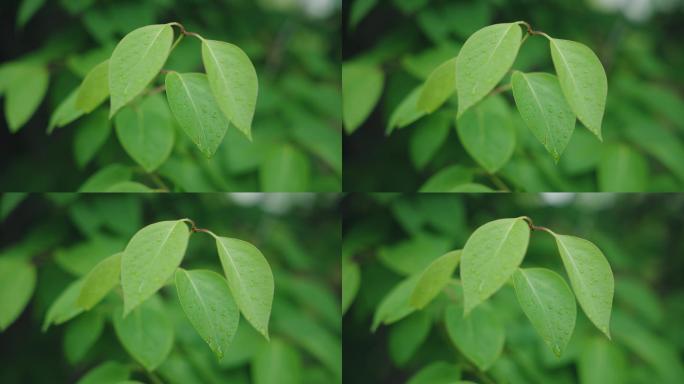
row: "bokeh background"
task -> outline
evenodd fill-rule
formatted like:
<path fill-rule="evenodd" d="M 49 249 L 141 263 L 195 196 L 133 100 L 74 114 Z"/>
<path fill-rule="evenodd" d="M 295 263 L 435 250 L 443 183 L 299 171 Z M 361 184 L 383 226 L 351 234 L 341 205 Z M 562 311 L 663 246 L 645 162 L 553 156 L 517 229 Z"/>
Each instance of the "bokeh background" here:
<path fill-rule="evenodd" d="M 160 382 L 173 384 L 214 383 L 253 383 L 253 361 L 269 347 L 278 348 L 283 362 L 266 367 L 271 376 L 289 383 L 341 383 L 341 317 L 339 295 L 339 253 L 341 238 L 338 196 L 333 194 L 253 194 L 95 195 L 57 194 L 20 196 L 6 194 L 1 197 L 0 258 L 15 257 L 30 259 L 37 269 L 37 284 L 29 305 L 17 320 L 0 334 L 0 383 L 76 383 L 95 367 L 106 362 L 115 362 L 132 372 L 131 377 L 146 382 L 156 382 L 142 372 L 142 367 L 125 352 L 115 334 L 110 319 L 113 303 L 121 303 L 120 297 L 114 293 L 91 311 L 105 319 L 104 329 L 99 335 L 75 325 L 85 313 L 64 324 L 50 327 L 46 333 L 41 333 L 41 325 L 47 309 L 62 290 L 99 260 L 123 249 L 132 235 L 144 226 L 157 221 L 187 217 L 217 234 L 247 240 L 260 249 L 270 264 L 275 280 L 275 293 L 269 329 L 272 342 L 268 343 L 241 317 L 234 341 L 220 362 L 190 324 L 180 307 L 174 285 L 170 284 L 160 291 L 166 313 L 173 320 L 175 335 L 174 346 L 170 355 L 155 373 Z M 207 269 L 222 272 L 213 238 L 196 232 L 191 237 L 182 265 L 186 269 Z"/>
<path fill-rule="evenodd" d="M 680 68 L 684 67 L 684 55 L 680 38 L 684 33 L 684 9 L 680 0 L 543 0 L 436 0 L 432 1 L 388 0 L 345 0 L 343 8 L 343 63 L 358 62 L 370 63 L 380 69 L 384 77 L 382 94 L 368 119 L 351 134 L 346 133 L 344 143 L 345 191 L 416 191 L 440 171 L 451 169 L 451 176 L 465 183 L 474 182 L 496 190 L 508 189 L 516 191 L 682 191 L 684 187 L 684 79 Z M 558 38 L 578 41 L 590 47 L 602 61 L 608 77 L 608 97 L 603 126 L 603 145 L 579 124 L 557 166 L 520 118 L 510 92 L 504 92 L 517 133 L 514 154 L 496 176 L 499 180 L 489 177 L 466 153 L 455 132 L 455 96 L 437 111 L 447 115 L 448 124 L 441 124 L 424 117 L 386 137 L 385 131 L 393 111 L 414 88 L 423 82 L 437 65 L 456 56 L 465 40 L 474 32 L 490 24 L 525 20 L 535 28 Z M 547 40 L 539 36 L 532 36 L 523 45 L 512 68 L 527 72 L 538 71 L 554 73 Z M 599 183 L 602 162 L 621 150 L 629 170 L 610 168 L 605 172 L 618 172 L 632 184 Z"/>
<path fill-rule="evenodd" d="M 33 62 L 48 67 L 50 76 L 48 91 L 37 112 L 17 134 L 9 134 L 3 106 L 0 110 L 0 189 L 4 191 L 76 191 L 88 177 L 115 163 L 130 168 L 134 173 L 133 179 L 154 189 L 200 192 L 205 191 L 263 191 L 260 174 L 276 167 L 275 174 L 287 175 L 282 180 L 300 180 L 298 184 L 275 186 L 276 191 L 340 191 L 341 185 L 340 48 L 340 0 L 84 0 L 7 0 L 0 3 L 0 77 L 3 65 L 12 62 Z M 121 147 L 113 129 L 109 129 L 105 136 L 90 133 L 93 143 L 85 149 L 87 161 L 76 161 L 75 143 L 79 136 L 88 136 L 87 130 L 81 118 L 47 136 L 46 130 L 50 118 L 59 104 L 80 82 L 90 68 L 109 57 L 115 45 L 124 35 L 141 26 L 176 21 L 207 38 L 230 42 L 242 48 L 254 63 L 259 79 L 259 92 L 251 143 L 232 126 L 214 157 L 209 161 L 197 150 L 180 128 L 176 127 L 176 140 L 171 157 L 152 176 L 143 172 Z M 186 37 L 172 53 L 164 68 L 185 72 L 203 72 L 199 40 Z M 163 83 L 163 76 L 159 76 L 152 85 Z M 32 15 L 23 9 L 36 9 Z M 100 108 L 108 109 L 108 100 Z"/>
<path fill-rule="evenodd" d="M 461 379 L 481 383 L 676 383 L 684 381 L 684 333 L 679 325 L 684 319 L 684 240 L 681 233 L 684 222 L 684 196 L 669 194 L 587 194 L 554 193 L 502 195 L 470 194 L 371 195 L 351 194 L 343 202 L 343 258 L 360 266 L 360 289 L 343 318 L 344 378 L 351 383 L 452 383 L 460 373 Z M 558 233 L 584 238 L 596 244 L 608 259 L 615 277 L 615 291 L 611 320 L 612 343 L 594 327 L 579 308 L 575 331 L 567 348 L 559 359 L 552 354 L 521 310 L 512 287 L 507 284 L 489 300 L 496 315 L 505 325 L 506 338 L 502 354 L 487 372 L 473 370 L 449 339 L 444 328 L 444 305 L 449 302 L 444 291 L 421 313 L 430 319 L 425 322 L 415 321 L 416 314 L 371 333 L 372 316 L 380 301 L 404 276 L 398 274 L 395 260 L 414 260 L 413 265 L 434 259 L 449 250 L 461 249 L 474 230 L 489 221 L 523 215 L 531 217 L 535 224 L 547 227 Z M 522 267 L 547 267 L 559 273 L 567 280 L 555 242 L 547 233 L 533 232 Z M 451 378 L 445 375 L 419 380 L 413 375 L 435 364 L 451 368 Z"/>

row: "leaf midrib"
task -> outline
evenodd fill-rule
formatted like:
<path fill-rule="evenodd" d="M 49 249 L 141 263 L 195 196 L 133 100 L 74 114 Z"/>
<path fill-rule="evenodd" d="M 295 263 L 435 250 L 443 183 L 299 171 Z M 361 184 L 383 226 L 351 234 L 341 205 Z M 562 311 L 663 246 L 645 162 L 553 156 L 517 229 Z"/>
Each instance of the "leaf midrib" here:
<path fill-rule="evenodd" d="M 569 250 L 565 245 L 562 240 L 563 239 L 558 238 L 558 242 L 564 251 L 567 256 L 566 258 L 574 271 L 577 279 L 584 294 L 586 294 L 587 288 L 585 284 L 581 274 L 574 261 Z M 590 300 L 587 304 L 591 307 L 592 315 L 596 313 L 596 309 L 593 304 L 593 301 Z M 585 303 L 584 305 L 581 300 L 580 303 L 584 308 Z M 593 316 L 589 316 L 593 322 Z M 572 277 L 571 280 L 572 283 Z"/>
<path fill-rule="evenodd" d="M 492 51 L 486 62 L 481 66 L 484 67 L 488 66 L 491 61 L 492 58 L 503 41 L 511 29 L 515 24 L 511 23 L 502 35 L 501 37 Z M 478 87 L 480 83 L 479 79 L 478 78 L 473 86 L 471 93 L 475 93 L 476 88 Z"/>
<path fill-rule="evenodd" d="M 214 341 L 219 352 L 222 352 L 218 340 L 219 340 L 218 333 L 210 316 L 209 311 L 205 302 L 190 275 L 187 271 L 182 271 L 186 276 L 191 285 L 193 290 L 198 298 L 210 326 L 210 333 L 213 335 Z"/>
<path fill-rule="evenodd" d="M 154 262 L 161 253 L 161 251 L 164 247 L 169 239 L 171 234 L 175 229 L 179 222 L 176 222 L 171 228 L 166 235 L 160 246 L 157 251 L 153 256 L 151 260 L 150 259 L 150 264 L 153 264 Z M 138 288 L 138 293 L 140 293 L 144 284 L 145 284 L 147 280 L 142 280 Z"/>
<path fill-rule="evenodd" d="M 216 68 L 220 75 L 219 77 L 223 86 L 227 89 L 230 87 L 221 68 L 220 64 L 211 47 L 208 41 L 203 42 L 212 58 Z M 232 107 L 231 108 L 230 113 L 231 114 L 230 119 L 232 122 L 234 119 L 234 115 Z M 230 92 L 226 95 L 232 99 Z M 232 106 L 234 104 L 234 100 L 230 100 Z M 219 103 L 219 108 L 221 105 Z"/>
<path fill-rule="evenodd" d="M 553 44 L 555 48 L 558 53 L 561 60 L 566 69 L 566 71 L 572 82 L 574 90 L 577 91 L 578 88 L 575 79 L 568 63 L 564 55 L 559 47 L 556 43 L 555 40 L 551 39 L 551 43 Z M 574 104 L 574 100 L 572 100 L 573 105 Z"/>
<path fill-rule="evenodd" d="M 540 111 L 543 118 L 544 125 L 546 128 L 546 134 L 544 137 L 544 143 L 543 141 L 544 146 L 548 146 L 548 141 L 551 131 L 551 129 L 549 125 L 547 116 L 543 107 L 538 97 L 536 92 L 532 86 L 532 84 L 524 73 L 521 73 L 521 75 L 525 81 L 529 88 Z M 555 147 L 553 152 L 556 152 Z"/>
<path fill-rule="evenodd" d="M 239 295 L 236 295 L 236 300 L 242 303 L 249 308 L 250 315 L 246 314 L 244 315 L 250 319 L 252 312 L 255 309 L 250 305 L 252 300 L 247 300 L 246 290 L 243 284 L 240 274 L 231 257 L 229 250 L 225 246 L 221 240 L 216 240 L 220 244 L 223 249 L 230 264 L 230 265 L 235 272 L 236 279 L 241 291 Z"/>
<path fill-rule="evenodd" d="M 180 74 L 177 75 L 189 99 L 193 109 L 197 117 L 197 121 L 200 127 L 200 133 L 198 138 L 200 142 L 197 144 L 202 148 L 208 148 L 201 144 L 204 142 L 205 146 L 207 143 L 205 131 L 200 114 L 190 92 L 185 82 Z"/>
<path fill-rule="evenodd" d="M 158 32 L 152 40 L 153 41 L 149 44 L 144 53 L 139 59 L 133 66 L 133 68 L 137 68 L 138 66 L 146 57 L 148 55 L 151 48 L 154 45 L 166 26 L 165 25 L 160 28 Z M 128 89 L 131 84 L 131 81 L 128 81 L 123 91 L 123 95 L 126 96 L 127 94 Z"/>
<path fill-rule="evenodd" d="M 550 328 L 548 322 L 549 318 L 546 309 L 540 297 L 532 283 L 523 269 L 519 269 L 519 271 L 524 278 L 531 291 L 533 295 L 536 300 L 537 304 L 541 309 L 543 317 L 546 321 L 542 322 L 546 329 L 545 329 L 548 335 L 551 335 Z"/>

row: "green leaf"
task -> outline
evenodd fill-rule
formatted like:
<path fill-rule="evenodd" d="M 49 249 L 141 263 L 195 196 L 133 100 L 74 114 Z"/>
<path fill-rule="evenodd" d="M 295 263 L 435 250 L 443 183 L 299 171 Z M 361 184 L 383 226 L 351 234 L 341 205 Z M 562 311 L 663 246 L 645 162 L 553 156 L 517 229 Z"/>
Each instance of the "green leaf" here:
<path fill-rule="evenodd" d="M 174 336 L 173 327 L 160 299 L 155 296 L 132 311 L 128 317 L 123 317 L 120 308 L 114 311 L 113 318 L 113 323 L 116 334 L 122 345 L 133 358 L 144 366 L 147 371 L 153 371 L 163 362 L 169 354 L 173 346 Z"/>
<path fill-rule="evenodd" d="M 352 303 L 359 289 L 361 276 L 358 264 L 346 259 L 342 259 L 342 266 L 342 314 L 344 314 Z"/>
<path fill-rule="evenodd" d="M 258 90 L 258 81 L 256 72 L 252 63 L 249 58 L 239 47 L 225 42 L 202 39 L 202 59 L 208 78 L 209 84 L 218 105 L 221 110 L 231 123 L 251 139 L 251 125 L 256 105 Z"/>
<path fill-rule="evenodd" d="M 565 100 L 558 81 L 554 75 L 546 73 L 523 73 L 515 70 L 511 79 L 513 93 L 517 107 L 523 119 L 534 135 L 552 156 L 555 162 L 559 160 L 573 133 L 575 126 L 575 116 Z"/>
<path fill-rule="evenodd" d="M 5 103 L 4 107 L 6 118 L 10 132 L 14 133 L 24 126 L 25 124 L 36 111 L 41 103 L 47 91 L 49 80 L 49 75 L 47 69 L 41 66 L 30 64 L 19 64 L 12 72 L 12 78 L 8 80 L 5 91 Z"/>
<path fill-rule="evenodd" d="M 417 101 L 421 94 L 423 85 L 419 85 L 410 92 L 393 111 L 390 117 L 386 130 L 386 134 L 388 135 L 396 128 L 403 128 L 411 124 L 425 115 L 425 112 L 419 109 L 417 105 Z"/>
<path fill-rule="evenodd" d="M 67 321 L 80 314 L 83 310 L 81 307 L 77 306 L 76 301 L 83 285 L 83 279 L 79 279 L 71 283 L 55 300 L 51 305 L 48 310 L 42 326 L 42 331 L 45 332 L 52 323 L 58 325 Z"/>
<path fill-rule="evenodd" d="M 441 170 L 429 178 L 420 188 L 420 192 L 449 192 L 462 187 L 462 186 L 471 182 L 473 178 L 473 173 L 471 170 L 459 165 L 452 165 Z"/>
<path fill-rule="evenodd" d="M 127 34 L 116 46 L 109 61 L 109 91 L 111 95 L 111 105 L 109 117 L 113 117 L 119 110 L 133 100 L 155 77 L 162 68 L 169 54 L 173 37 L 173 30 L 169 24 L 158 24 L 141 27 Z"/>
<path fill-rule="evenodd" d="M 148 172 L 154 171 L 166 161 L 172 150 L 175 134 L 171 120 L 159 104 L 164 102 L 152 97 L 147 97 L 137 109 L 129 107 L 121 110 L 115 118 L 115 124 L 117 136 L 122 146 L 129 155 Z"/>
<path fill-rule="evenodd" d="M 351 9 L 350 14 L 350 24 L 351 28 L 355 28 L 358 24 L 377 4 L 379 0 L 357 0 L 350 5 Z"/>
<path fill-rule="evenodd" d="M 467 241 L 463 249 L 461 259 L 461 277 L 463 285 L 465 315 L 467 316 L 470 311 L 497 291 L 506 283 L 516 270 L 522 261 L 526 252 L 530 235 L 530 230 L 526 221 L 522 218 L 511 218 L 492 221 L 485 224 L 476 229 Z"/>
<path fill-rule="evenodd" d="M 79 89 L 78 87 L 71 91 L 67 98 L 62 101 L 51 115 L 47 130 L 48 135 L 56 128 L 60 128 L 74 121 L 83 115 L 83 111 L 75 106 L 75 104 Z"/>
<path fill-rule="evenodd" d="M 279 339 L 274 339 L 257 354 L 252 361 L 251 371 L 254 384 L 297 384 L 302 382 L 302 367 L 301 358 L 298 351 L 290 345 Z"/>
<path fill-rule="evenodd" d="M 456 59 L 456 86 L 458 98 L 458 111 L 457 116 L 461 117 L 465 111 L 482 99 L 499 83 L 514 62 L 521 44 L 522 33 L 517 23 L 504 23 L 491 25 L 480 29 L 466 40 Z"/>
<path fill-rule="evenodd" d="M 151 193 L 155 192 L 155 191 L 143 184 L 137 182 L 127 181 L 122 181 L 124 182 L 117 183 L 107 188 L 105 192 L 116 193 Z"/>
<path fill-rule="evenodd" d="M 449 127 L 451 120 L 449 114 L 443 113 L 439 113 L 427 117 L 417 124 L 411 136 L 409 149 L 412 161 L 415 167 L 420 170 L 424 168 L 434 156 L 446 140 L 449 132 Z"/>
<path fill-rule="evenodd" d="M 101 335 L 104 327 L 104 318 L 98 313 L 93 312 L 86 313 L 69 322 L 66 328 L 64 338 L 64 351 L 68 361 L 72 364 L 74 364 L 82 360 Z"/>
<path fill-rule="evenodd" d="M 0 197 L 0 221 L 3 221 L 28 197 L 28 193 L 22 192 L 5 192 Z"/>
<path fill-rule="evenodd" d="M 20 5 L 17 14 L 17 27 L 23 27 L 45 3 L 45 0 L 23 0 Z"/>
<path fill-rule="evenodd" d="M 382 93 L 384 82 L 384 73 L 376 66 L 371 64 L 359 62 L 351 62 L 342 64 L 342 77 L 343 119 L 346 132 L 349 134 L 353 133 L 370 115 L 377 103 Z"/>
<path fill-rule="evenodd" d="M 591 49 L 584 45 L 573 41 L 549 38 L 552 58 L 564 96 L 576 116 L 589 130 L 602 140 L 601 129 L 601 124 L 606 103 L 607 91 L 607 78 L 601 62 Z"/>
<path fill-rule="evenodd" d="M 74 154 L 77 165 L 81 168 L 88 164 L 101 148 L 107 140 L 110 134 L 111 128 L 110 123 L 105 110 L 99 110 L 94 113 L 84 118 L 78 125 L 74 138 Z"/>
<path fill-rule="evenodd" d="M 417 102 L 417 108 L 427 113 L 432 113 L 442 105 L 456 90 L 456 57 L 443 63 L 433 70 L 425 82 Z"/>
<path fill-rule="evenodd" d="M 382 247 L 378 252 L 378 258 L 382 264 L 396 273 L 404 275 L 413 275 L 423 270 L 434 260 L 448 251 L 451 247 L 452 243 L 450 239 L 425 233 L 419 233 L 414 237 L 391 246 Z"/>
<path fill-rule="evenodd" d="M 639 122 L 635 124 L 627 124 L 626 128 L 626 132 L 631 141 L 655 158 L 677 176 L 679 180 L 684 182 L 684 145 L 680 139 L 671 131 L 661 124 L 648 120 L 646 124 Z"/>
<path fill-rule="evenodd" d="M 123 253 L 121 263 L 121 282 L 123 291 L 124 309 L 124 317 L 132 310 L 159 290 L 173 274 L 184 256 L 190 233 L 187 226 L 183 220 L 176 220 L 172 221 L 163 221 L 148 225 L 137 232 L 131 239 Z"/>
<path fill-rule="evenodd" d="M 408 380 L 406 384 L 455 384 L 459 378 L 460 380 L 460 369 L 457 365 L 440 361 L 436 361 L 424 367 Z"/>
<path fill-rule="evenodd" d="M 489 173 L 494 173 L 507 163 L 513 153 L 516 142 L 515 132 L 506 103 L 500 96 L 491 96 L 486 99 L 460 116 L 457 120 L 456 126 L 459 139 L 470 156 Z"/>
<path fill-rule="evenodd" d="M 76 384 L 118 384 L 122 381 L 128 379 L 130 372 L 129 368 L 125 365 L 115 361 L 109 361 L 99 365 L 91 370 L 80 379 Z"/>
<path fill-rule="evenodd" d="M 16 258 L 2 257 L 0 260 L 0 331 L 4 331 L 16 320 L 26 307 L 33 293 L 36 282 L 36 271 L 34 266 L 27 261 Z"/>
<path fill-rule="evenodd" d="M 245 241 L 237 239 L 224 237 L 216 237 L 216 243 L 222 267 L 227 278 L 229 287 L 238 306 L 243 315 L 255 329 L 268 339 L 268 326 L 274 294 L 274 284 L 272 271 L 265 257 L 256 247 Z"/>
<path fill-rule="evenodd" d="M 106 100 L 109 95 L 109 82 L 108 78 L 109 72 L 109 59 L 100 63 L 90 70 L 85 77 L 78 90 L 75 102 L 75 107 L 86 113 L 89 113 Z"/>
<path fill-rule="evenodd" d="M 288 144 L 283 144 L 274 147 L 266 154 L 260 166 L 259 177 L 262 191 L 267 192 L 302 192 L 308 190 L 310 183 L 310 178 L 311 168 L 309 160 L 305 154 L 298 149 Z"/>
<path fill-rule="evenodd" d="M 411 295 L 414 290 L 416 285 L 422 275 L 418 273 L 403 280 L 385 295 L 379 304 L 374 314 L 371 330 L 374 332 L 381 323 L 388 325 L 400 320 L 405 317 L 414 312 L 415 308 L 411 306 L 409 302 Z"/>
<path fill-rule="evenodd" d="M 219 108 L 210 89 L 206 74 L 190 73 L 182 74 L 175 72 L 169 72 L 166 77 L 166 94 L 170 109 L 178 122 L 185 132 L 208 159 L 212 157 L 222 142 L 228 128 L 229 122 Z"/>
<path fill-rule="evenodd" d="M 133 174 L 132 170 L 128 167 L 118 164 L 111 164 L 104 168 L 103 168 L 90 177 L 83 183 L 79 189 L 79 192 L 104 192 L 113 185 L 125 181 L 130 180 Z"/>
<path fill-rule="evenodd" d="M 123 252 L 119 252 L 99 262 L 84 278 L 84 282 L 76 302 L 78 306 L 86 310 L 89 310 L 102 300 L 115 286 L 119 284 L 121 268 L 121 259 Z"/>
<path fill-rule="evenodd" d="M 605 148 L 603 155 L 597 169 L 598 183 L 601 191 L 610 192 L 645 192 L 648 185 L 649 166 L 646 159 L 638 152 L 623 144 L 614 144 Z"/>
<path fill-rule="evenodd" d="M 426 311 L 421 311 L 413 314 L 402 320 L 390 328 L 388 339 L 388 345 L 390 356 L 396 365 L 401 366 L 405 365 L 415 354 L 418 349 L 425 341 L 429 334 L 432 324 L 430 315 Z"/>
<path fill-rule="evenodd" d="M 495 312 L 488 306 L 480 306 L 474 309 L 470 315 L 464 318 L 460 305 L 449 305 L 445 311 L 445 321 L 448 335 L 453 344 L 471 361 L 482 371 L 488 370 L 501 354 L 505 339 L 505 331 Z"/>
<path fill-rule="evenodd" d="M 460 260 L 462 252 L 461 250 L 457 250 L 446 253 L 432 262 L 421 274 L 421 276 L 414 290 L 411 295 L 410 304 L 417 309 L 422 309 L 434 299 L 445 287 L 451 278 Z"/>
<path fill-rule="evenodd" d="M 197 332 L 217 356 L 219 360 L 223 358 L 224 353 L 228 348 L 237 330 L 239 319 L 239 312 L 226 281 L 222 276 L 212 271 L 204 270 L 187 271 L 180 268 L 175 272 L 175 283 L 180 303 L 186 315 Z"/>
<path fill-rule="evenodd" d="M 550 270 L 542 268 L 535 268 L 523 269 L 519 268 L 513 276 L 513 280 L 518 301 L 524 312 L 545 343 L 549 346 L 556 356 L 560 357 L 571 338 L 574 328 L 577 314 L 575 298 L 571 290 L 561 276 Z"/>
<path fill-rule="evenodd" d="M 625 382 L 627 366 L 627 360 L 624 351 L 614 343 L 599 337 L 593 337 L 586 340 L 581 352 L 577 364 L 580 382 L 584 384 L 620 384 Z"/>
<path fill-rule="evenodd" d="M 81 276 L 86 274 L 102 260 L 117 252 L 121 251 L 125 244 L 121 239 L 102 235 L 98 233 L 92 239 L 64 248 L 60 248 L 56 250 L 54 255 L 55 261 L 61 268 L 70 273 L 77 276 Z"/>
<path fill-rule="evenodd" d="M 612 271 L 608 262 L 599 248 L 588 240 L 572 236 L 553 234 L 555 238 L 565 269 L 569 277 L 575 295 L 584 312 L 596 327 L 610 338 L 609 328 L 614 288 L 614 280 Z"/>

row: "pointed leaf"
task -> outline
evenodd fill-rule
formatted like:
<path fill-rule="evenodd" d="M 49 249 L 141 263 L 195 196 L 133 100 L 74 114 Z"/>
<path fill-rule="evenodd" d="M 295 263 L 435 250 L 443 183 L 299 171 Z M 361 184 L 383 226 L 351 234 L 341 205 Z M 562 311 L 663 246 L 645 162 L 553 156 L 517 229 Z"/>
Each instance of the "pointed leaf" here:
<path fill-rule="evenodd" d="M 0 259 L 0 331 L 3 331 L 17 319 L 27 305 L 34 291 L 36 280 L 36 271 L 34 266 L 27 261 L 14 258 L 4 257 Z"/>
<path fill-rule="evenodd" d="M 345 129 L 348 134 L 353 133 L 368 117 L 375 107 L 382 93 L 384 82 L 384 73 L 377 66 L 367 63 L 351 62 L 342 64 L 342 81 L 343 117 Z"/>
<path fill-rule="evenodd" d="M 180 264 L 186 249 L 190 233 L 187 226 L 183 220 L 157 222 L 144 227 L 133 236 L 123 252 L 121 263 L 121 280 L 123 292 L 124 308 L 124 317 L 132 310 L 159 290 L 173 274 L 176 269 Z"/>
<path fill-rule="evenodd" d="M 442 105 L 456 90 L 456 57 L 443 63 L 433 70 L 425 82 L 417 102 L 417 108 L 428 113 L 432 113 Z"/>
<path fill-rule="evenodd" d="M 183 310 L 193 326 L 198 333 L 220 360 L 229 346 L 238 328 L 239 312 L 226 281 L 222 276 L 214 272 L 206 270 L 199 270 L 189 271 L 179 268 L 175 274 L 175 282 L 178 295 Z"/>
<path fill-rule="evenodd" d="M 79 307 L 76 303 L 82 287 L 83 285 L 83 279 L 79 279 L 71 283 L 55 300 L 51 305 L 48 310 L 42 326 L 42 331 L 45 332 L 51 324 L 59 325 L 69 320 L 83 312 L 83 309 Z"/>
<path fill-rule="evenodd" d="M 113 255 L 99 262 L 84 278 L 84 282 L 77 300 L 77 305 L 85 310 L 89 310 L 102 300 L 120 281 L 121 264 L 122 252 Z"/>
<path fill-rule="evenodd" d="M 378 328 L 381 323 L 388 325 L 400 320 L 405 317 L 414 312 L 415 308 L 410 305 L 410 298 L 413 291 L 420 278 L 421 274 L 418 273 L 403 280 L 385 295 L 379 304 L 375 311 L 371 328 L 373 332 Z"/>
<path fill-rule="evenodd" d="M 386 134 L 388 135 L 396 128 L 403 128 L 411 124 L 425 115 L 425 112 L 419 109 L 417 105 L 417 101 L 421 94 L 423 85 L 419 85 L 410 92 L 399 104 L 393 111 L 390 117 L 386 130 Z"/>
<path fill-rule="evenodd" d="M 505 339 L 505 331 L 503 326 L 496 316 L 495 312 L 488 306 L 480 306 L 474 309 L 470 315 L 464 318 L 462 308 L 458 305 L 449 305 L 445 311 L 445 321 L 448 335 L 453 344 L 471 361 L 482 371 L 488 370 L 501 354 Z"/>
<path fill-rule="evenodd" d="M 360 284 L 360 279 L 361 279 L 359 266 L 355 263 L 346 259 L 342 259 L 342 314 L 344 314 L 352 303 L 358 291 Z"/>
<path fill-rule="evenodd" d="M 432 326 L 431 315 L 426 311 L 419 311 L 407 317 L 391 327 L 389 331 L 388 342 L 388 347 L 390 356 L 397 366 L 404 366 L 415 354 L 419 347 L 424 343 L 430 332 Z"/>
<path fill-rule="evenodd" d="M 102 103 L 109 95 L 109 59 L 97 65 L 89 71 L 78 89 L 75 104 L 76 107 L 86 113 L 89 113 Z"/>
<path fill-rule="evenodd" d="M 523 119 L 534 135 L 544 146 L 557 163 L 569 141 L 575 128 L 575 116 L 565 100 L 558 81 L 554 75 L 546 73 L 523 73 L 515 70 L 511 79 L 513 93 L 517 107 Z"/>
<path fill-rule="evenodd" d="M 602 157 L 597 170 L 599 189 L 606 192 L 645 192 L 648 185 L 649 166 L 646 158 L 638 152 L 623 144 L 614 144 L 604 148 Z"/>
<path fill-rule="evenodd" d="M 89 312 L 78 317 L 67 324 L 64 337 L 64 351 L 68 361 L 72 364 L 74 364 L 82 360 L 93 345 L 99 338 L 104 328 L 104 319 L 99 313 L 93 312 Z"/>
<path fill-rule="evenodd" d="M 208 78 L 209 84 L 218 105 L 221 110 L 231 123 L 251 139 L 251 125 L 255 110 L 258 91 L 258 81 L 256 72 L 252 63 L 247 55 L 238 46 L 220 41 L 202 39 L 202 59 Z"/>
<path fill-rule="evenodd" d="M 421 170 L 428 164 L 445 142 L 449 133 L 450 124 L 452 120 L 450 114 L 446 113 L 438 113 L 427 117 L 417 124 L 411 136 L 409 149 L 412 161 L 417 170 Z"/>
<path fill-rule="evenodd" d="M 410 304 L 418 309 L 422 309 L 428 304 L 440 293 L 450 280 L 461 258 L 461 250 L 455 250 L 447 253 L 435 260 L 422 272 L 419 280 L 411 295 Z"/>
<path fill-rule="evenodd" d="M 550 39 L 550 47 L 552 59 L 557 73 L 559 82 L 565 98 L 579 120 L 602 141 L 601 124 L 606 103 L 607 91 L 607 78 L 603 67 L 599 59 L 591 49 L 584 45 L 573 41 L 557 39 Z"/>
<path fill-rule="evenodd" d="M 517 23 L 507 23 L 490 25 L 479 30 L 467 39 L 459 53 L 456 60 L 456 84 L 458 99 L 458 114 L 459 118 L 468 109 L 486 96 L 501 80 L 514 62 L 521 44 L 522 33 Z"/>
<path fill-rule="evenodd" d="M 614 288 L 614 280 L 612 271 L 608 262 L 599 248 L 589 241 L 577 237 L 571 236 L 554 234 L 561 257 L 576 297 L 584 312 L 596 327 L 610 338 L 609 328 Z"/>
<path fill-rule="evenodd" d="M 211 158 L 223 140 L 229 125 L 229 122 L 219 108 L 209 86 L 206 74 L 196 73 L 188 73 L 182 74 L 175 72 L 169 72 L 166 77 L 166 94 L 170 109 L 181 127 L 207 158 Z"/>
<path fill-rule="evenodd" d="M 12 72 L 12 78 L 8 80 L 5 91 L 5 102 L 4 109 L 9 129 L 11 133 L 17 132 L 31 117 L 39 107 L 46 93 L 48 87 L 49 77 L 47 69 L 41 66 L 29 64 L 18 64 Z"/>
<path fill-rule="evenodd" d="M 76 107 L 76 99 L 78 94 L 79 88 L 77 87 L 69 93 L 69 95 L 60 103 L 52 114 L 49 121 L 47 132 L 49 135 L 56 128 L 60 128 L 72 122 L 82 116 L 84 112 L 80 109 Z"/>
<path fill-rule="evenodd" d="M 542 268 L 535 268 L 523 269 L 519 268 L 513 276 L 513 280 L 518 301 L 524 312 L 545 343 L 549 346 L 556 356 L 560 357 L 571 337 L 574 329 L 576 317 L 576 304 L 574 295 L 562 277 L 553 271 Z"/>
<path fill-rule="evenodd" d="M 109 117 L 113 117 L 119 110 L 131 101 L 144 90 L 147 85 L 152 81 L 162 68 L 169 54 L 174 32 L 169 24 L 158 24 L 141 27 L 127 34 L 116 46 L 109 62 L 109 91 L 111 95 L 111 105 Z"/>
<path fill-rule="evenodd" d="M 90 115 L 86 116 L 83 120 L 78 123 L 77 129 L 74 138 L 74 154 L 77 165 L 82 168 L 90 162 L 107 140 L 110 134 L 111 128 L 110 122 L 107 116 L 107 112 L 102 109 Z"/>
<path fill-rule="evenodd" d="M 45 0 L 23 0 L 20 5 L 17 14 L 17 27 L 23 27 L 45 3 Z"/>
<path fill-rule="evenodd" d="M 501 219 L 489 222 L 476 229 L 467 241 L 463 249 L 461 259 L 461 277 L 463 285 L 465 316 L 469 313 L 472 309 L 498 291 L 514 273 L 522 261 L 527 249 L 530 233 L 529 227 L 523 218 L 511 218 L 509 219 Z"/>
<path fill-rule="evenodd" d="M 268 339 L 268 327 L 274 291 L 274 284 L 272 271 L 265 257 L 254 245 L 242 240 L 224 237 L 216 237 L 216 243 L 221 263 L 234 299 L 243 315 L 255 329 Z"/>

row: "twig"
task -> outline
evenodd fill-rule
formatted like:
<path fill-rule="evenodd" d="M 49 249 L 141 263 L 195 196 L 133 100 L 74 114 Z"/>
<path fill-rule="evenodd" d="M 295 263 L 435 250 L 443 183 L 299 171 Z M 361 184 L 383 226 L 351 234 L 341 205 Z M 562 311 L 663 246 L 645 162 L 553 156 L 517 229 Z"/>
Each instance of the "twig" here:
<path fill-rule="evenodd" d="M 496 88 L 490 92 L 490 96 L 493 95 L 497 94 L 502 93 L 511 89 L 512 87 L 513 86 L 509 83 L 505 84 L 504 84 Z"/>
<path fill-rule="evenodd" d="M 541 226 L 537 226 L 533 224 L 533 222 L 531 218 L 527 216 L 523 216 L 523 218 L 527 223 L 531 231 L 544 231 L 553 235 L 553 232 L 549 229 L 545 227 Z"/>
<path fill-rule="evenodd" d="M 504 192 L 509 192 L 511 191 L 509 187 L 495 174 L 487 173 L 488 176 L 495 185 Z"/>

